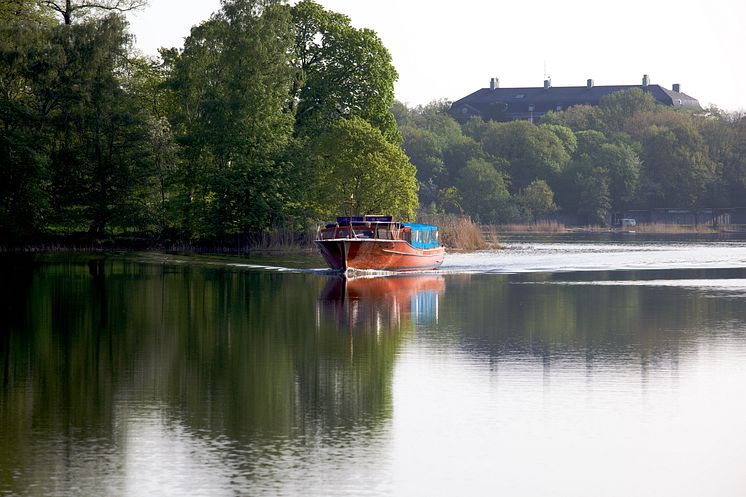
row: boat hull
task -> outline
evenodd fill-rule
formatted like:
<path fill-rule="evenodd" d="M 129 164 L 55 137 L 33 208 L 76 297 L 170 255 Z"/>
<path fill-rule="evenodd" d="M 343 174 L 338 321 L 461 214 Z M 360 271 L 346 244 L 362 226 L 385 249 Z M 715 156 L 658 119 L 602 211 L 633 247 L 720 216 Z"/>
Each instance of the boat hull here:
<path fill-rule="evenodd" d="M 356 270 L 413 271 L 436 269 L 442 264 L 445 252 L 444 248 L 440 246 L 429 249 L 418 249 L 403 240 L 351 239 L 342 239 L 317 240 L 316 243 L 328 265 L 333 269 L 341 271 Z"/>

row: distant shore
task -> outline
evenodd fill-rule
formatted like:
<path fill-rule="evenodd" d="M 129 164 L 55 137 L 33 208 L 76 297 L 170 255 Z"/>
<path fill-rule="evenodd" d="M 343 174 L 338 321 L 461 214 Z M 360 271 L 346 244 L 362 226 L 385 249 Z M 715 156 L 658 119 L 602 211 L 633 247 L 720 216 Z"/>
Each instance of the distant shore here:
<path fill-rule="evenodd" d="M 238 240 L 234 243 L 214 243 L 185 242 L 143 237 L 108 237 L 104 239 L 81 236 L 58 236 L 11 244 L 0 245 L 0 253 L 78 253 L 153 252 L 171 254 L 266 256 L 316 254 L 316 248 L 307 234 L 300 233 L 293 239 L 287 238 L 279 242 Z M 732 225 L 722 226 L 696 225 L 642 224 L 625 228 L 596 226 L 566 226 L 555 222 L 549 223 L 499 225 L 478 225 L 474 223 L 461 221 L 442 226 L 442 243 L 451 251 L 466 251 L 499 249 L 501 240 L 517 236 L 551 236 L 607 234 L 678 235 L 713 235 L 746 234 L 746 225 Z"/>

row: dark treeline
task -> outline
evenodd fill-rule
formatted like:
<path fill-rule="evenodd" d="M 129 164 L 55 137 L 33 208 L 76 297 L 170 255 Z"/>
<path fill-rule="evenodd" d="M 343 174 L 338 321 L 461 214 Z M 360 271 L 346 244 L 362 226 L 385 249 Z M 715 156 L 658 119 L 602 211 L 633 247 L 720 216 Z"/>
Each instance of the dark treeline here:
<path fill-rule="evenodd" d="M 417 168 L 421 209 L 432 212 L 465 213 L 485 223 L 530 222 L 554 212 L 559 212 L 582 223 L 605 224 L 613 213 L 629 209 L 727 207 L 746 207 L 746 118 L 712 109 L 696 114 L 661 105 L 639 88 L 608 95 L 598 107 L 581 105 L 544 116 L 539 124 L 520 121 L 507 123 L 487 122 L 474 118 L 461 126 L 448 115 L 449 103 L 435 102 L 423 107 L 409 108 L 396 102 L 394 110 L 409 158 Z"/>
<path fill-rule="evenodd" d="M 309 220 L 323 219 L 348 210 L 352 195 L 356 212 L 386 212 L 412 218 L 417 208 L 416 172 L 401 148 L 401 137 L 391 111 L 396 74 L 390 55 L 372 30 L 352 28 L 349 19 L 307 0 L 291 6 L 280 0 L 223 0 L 221 10 L 192 29 L 182 48 L 163 49 L 156 60 L 136 54 L 123 12 L 142 6 L 143 0 L 115 0 L 96 2 L 68 1 L 0 0 L 0 244 L 78 234 L 93 238 L 130 235 L 186 241 L 217 240 L 239 234 L 258 236 L 272 227 L 301 228 Z"/>

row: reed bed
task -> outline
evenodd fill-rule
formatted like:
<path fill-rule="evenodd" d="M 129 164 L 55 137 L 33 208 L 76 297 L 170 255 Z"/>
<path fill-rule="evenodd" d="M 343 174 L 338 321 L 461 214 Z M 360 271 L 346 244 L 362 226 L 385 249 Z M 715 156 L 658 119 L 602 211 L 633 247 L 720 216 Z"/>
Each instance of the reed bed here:
<path fill-rule="evenodd" d="M 656 233 L 673 234 L 706 233 L 716 233 L 722 231 L 721 227 L 710 225 L 706 225 L 702 224 L 698 225 L 687 225 L 656 223 L 642 223 L 635 226 L 628 227 L 622 231 L 632 231 L 640 233 Z"/>
<path fill-rule="evenodd" d="M 461 250 L 465 251 L 474 250 L 481 250 L 498 246 L 497 237 L 491 238 L 489 243 L 486 239 L 481 226 L 473 222 L 470 217 L 450 215 L 421 215 L 418 220 L 424 223 L 438 225 L 442 244 L 449 250 Z"/>
<path fill-rule="evenodd" d="M 520 233 L 558 233 L 568 231 L 564 224 L 554 220 L 542 220 L 535 223 L 519 223 L 499 225 L 494 228 L 499 232 Z"/>
<path fill-rule="evenodd" d="M 302 249 L 309 249 L 313 247 L 313 241 L 316 236 L 316 227 L 306 226 L 303 231 L 298 231 L 291 227 L 276 227 L 250 241 L 250 249 L 254 250 L 287 251 L 292 251 Z"/>

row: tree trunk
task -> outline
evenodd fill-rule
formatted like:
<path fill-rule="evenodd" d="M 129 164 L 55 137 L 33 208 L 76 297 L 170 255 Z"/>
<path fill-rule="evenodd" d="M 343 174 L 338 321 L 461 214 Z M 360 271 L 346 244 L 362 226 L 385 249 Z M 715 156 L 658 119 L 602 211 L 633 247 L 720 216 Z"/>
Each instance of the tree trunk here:
<path fill-rule="evenodd" d="M 64 24 L 66 25 L 70 25 L 72 21 L 72 11 L 71 0 L 66 0 L 65 5 L 65 9 L 63 13 L 64 20 Z"/>

